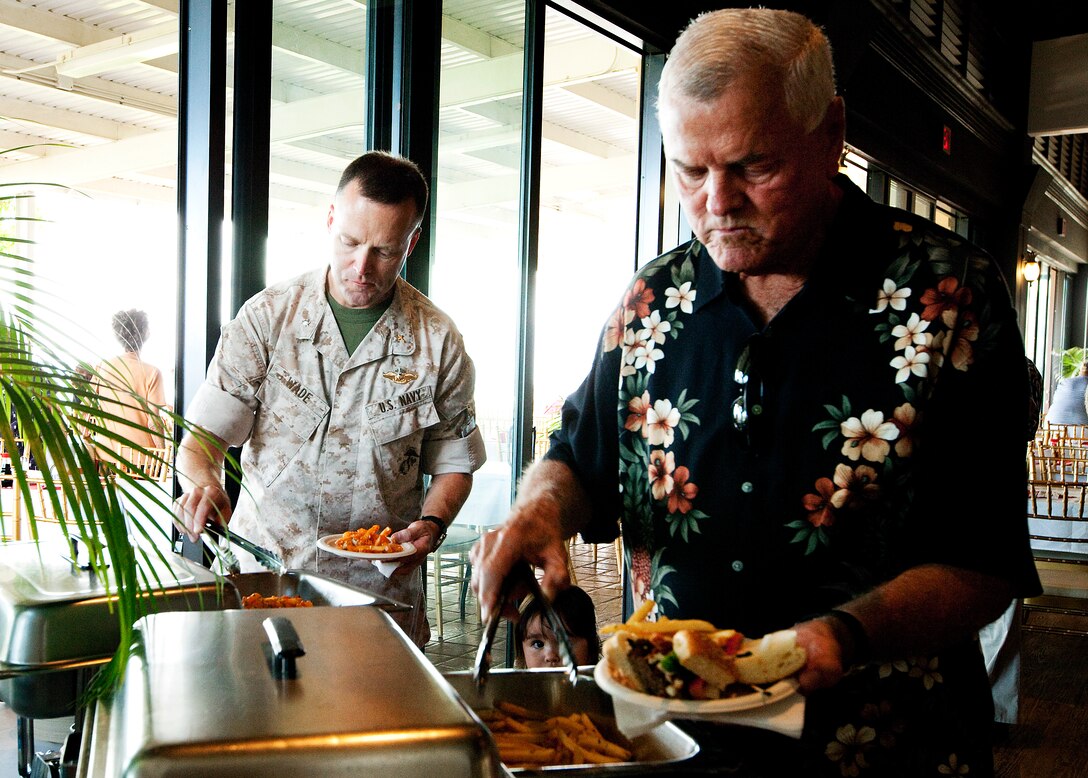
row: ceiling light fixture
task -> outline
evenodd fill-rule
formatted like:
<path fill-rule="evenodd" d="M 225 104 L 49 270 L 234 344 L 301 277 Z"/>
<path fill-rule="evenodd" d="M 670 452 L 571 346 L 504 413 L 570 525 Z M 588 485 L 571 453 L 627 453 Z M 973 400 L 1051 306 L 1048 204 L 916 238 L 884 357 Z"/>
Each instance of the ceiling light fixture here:
<path fill-rule="evenodd" d="M 105 41 L 76 48 L 59 56 L 54 64 L 57 75 L 69 78 L 77 78 L 95 75 L 137 63 L 177 53 L 179 49 L 179 37 L 177 22 L 168 22 L 136 32 Z"/>

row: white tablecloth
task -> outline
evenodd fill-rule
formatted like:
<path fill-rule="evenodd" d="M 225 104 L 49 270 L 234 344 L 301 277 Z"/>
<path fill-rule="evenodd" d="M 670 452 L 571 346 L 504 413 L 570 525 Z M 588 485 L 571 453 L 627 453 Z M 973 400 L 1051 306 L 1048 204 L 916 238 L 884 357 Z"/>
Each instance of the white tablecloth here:
<path fill-rule="evenodd" d="M 454 523 L 482 527 L 494 526 L 503 522 L 509 513 L 511 484 L 510 465 L 506 463 L 488 461 L 481 469 L 474 473 L 473 486 L 468 499 L 457 516 Z"/>

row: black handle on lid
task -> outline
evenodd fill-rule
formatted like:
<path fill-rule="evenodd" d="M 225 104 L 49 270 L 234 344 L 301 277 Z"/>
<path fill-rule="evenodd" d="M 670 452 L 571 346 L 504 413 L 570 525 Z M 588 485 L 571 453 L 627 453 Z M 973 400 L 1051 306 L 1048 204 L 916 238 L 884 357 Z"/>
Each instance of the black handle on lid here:
<path fill-rule="evenodd" d="M 286 616 L 267 617 L 262 623 L 271 645 L 273 658 L 272 668 L 273 676 L 277 679 L 293 679 L 297 677 L 296 659 L 305 654 L 301 641 L 292 623 Z"/>

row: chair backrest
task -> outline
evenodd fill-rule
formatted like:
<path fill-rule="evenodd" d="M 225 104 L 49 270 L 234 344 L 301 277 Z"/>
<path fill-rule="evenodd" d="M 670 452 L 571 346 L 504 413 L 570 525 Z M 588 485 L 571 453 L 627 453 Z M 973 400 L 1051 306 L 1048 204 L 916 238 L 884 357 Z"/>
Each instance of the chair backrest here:
<path fill-rule="evenodd" d="M 1088 482 L 1088 438 L 1064 438 L 1052 440 L 1042 440 L 1038 437 L 1029 444 L 1028 455 L 1029 479 L 1040 481 L 1067 482 Z"/>
<path fill-rule="evenodd" d="M 1088 482 L 1069 482 L 1033 479 L 1029 481 L 1027 505 L 1030 537 L 1034 556 L 1038 560 L 1073 562 L 1080 564 L 1088 564 Z"/>
<path fill-rule="evenodd" d="M 158 482 L 163 482 L 171 478 L 174 449 L 173 441 L 168 439 L 163 447 L 141 450 L 126 446 L 121 446 L 120 457 L 122 461 L 118 463 L 118 468 L 136 477 Z"/>

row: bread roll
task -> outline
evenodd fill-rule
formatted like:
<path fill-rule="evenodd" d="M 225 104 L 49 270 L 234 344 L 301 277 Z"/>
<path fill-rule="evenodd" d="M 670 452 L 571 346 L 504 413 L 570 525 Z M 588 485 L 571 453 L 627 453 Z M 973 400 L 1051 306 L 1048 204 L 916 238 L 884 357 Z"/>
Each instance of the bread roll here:
<path fill-rule="evenodd" d="M 682 665 L 705 680 L 709 684 L 716 688 L 719 692 L 737 680 L 734 670 L 732 657 L 728 656 L 707 632 L 682 630 L 673 635 L 673 649 Z"/>

